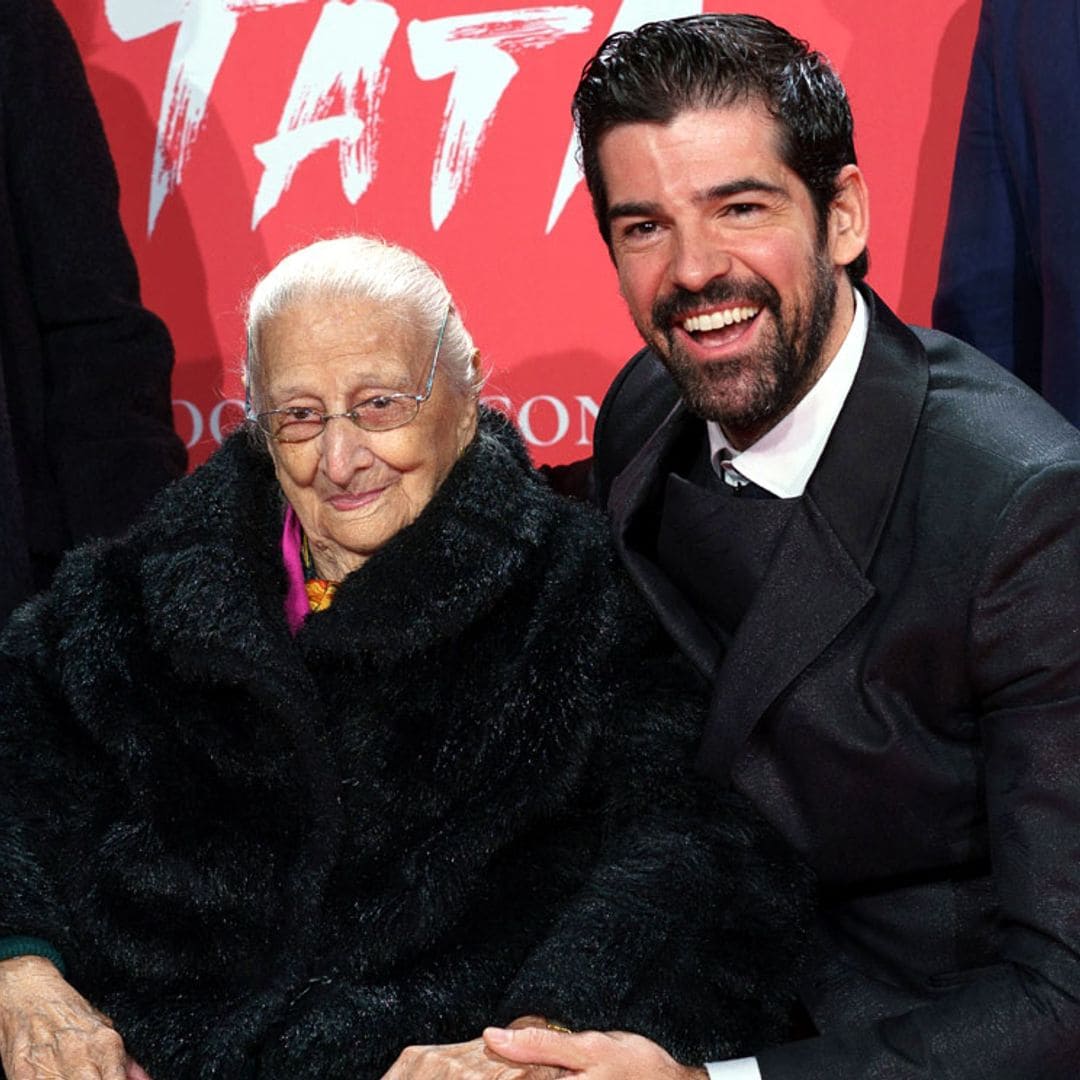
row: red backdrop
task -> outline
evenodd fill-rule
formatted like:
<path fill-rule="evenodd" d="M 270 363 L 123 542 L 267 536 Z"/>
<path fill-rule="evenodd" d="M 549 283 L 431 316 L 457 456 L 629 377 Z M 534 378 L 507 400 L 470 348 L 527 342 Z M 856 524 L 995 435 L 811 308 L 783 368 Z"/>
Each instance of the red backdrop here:
<path fill-rule="evenodd" d="M 239 415 L 237 366 L 242 351 L 241 302 L 250 284 L 287 250 L 322 235 L 351 229 L 376 233 L 414 248 L 443 272 L 492 371 L 487 392 L 516 414 L 539 461 L 563 462 L 587 454 L 595 410 L 613 374 L 637 343 L 571 161 L 568 101 L 581 66 L 611 29 L 697 11 L 745 10 L 745 6 L 671 0 L 593 0 L 515 8 L 487 0 L 57 0 L 82 50 L 121 178 L 123 218 L 141 270 L 144 298 L 168 323 L 177 347 L 176 421 L 198 464 Z M 856 120 L 856 140 L 872 198 L 871 282 L 908 321 L 927 322 L 944 223 L 953 152 L 978 12 L 978 0 L 919 0 L 884 5 L 857 0 L 762 0 L 751 7 L 807 39 L 831 58 L 849 88 Z"/>

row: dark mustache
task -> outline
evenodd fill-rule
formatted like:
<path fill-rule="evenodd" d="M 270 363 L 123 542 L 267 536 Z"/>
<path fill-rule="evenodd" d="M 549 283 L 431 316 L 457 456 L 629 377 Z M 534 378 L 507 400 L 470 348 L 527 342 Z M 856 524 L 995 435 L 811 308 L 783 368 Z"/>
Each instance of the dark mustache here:
<path fill-rule="evenodd" d="M 707 307 L 713 307 L 737 301 L 745 305 L 762 307 L 778 314 L 780 307 L 780 296 L 776 289 L 767 282 L 759 279 L 746 282 L 724 278 L 711 280 L 700 291 L 690 291 L 677 286 L 670 294 L 655 301 L 652 308 L 653 325 L 665 329 L 683 317 Z"/>

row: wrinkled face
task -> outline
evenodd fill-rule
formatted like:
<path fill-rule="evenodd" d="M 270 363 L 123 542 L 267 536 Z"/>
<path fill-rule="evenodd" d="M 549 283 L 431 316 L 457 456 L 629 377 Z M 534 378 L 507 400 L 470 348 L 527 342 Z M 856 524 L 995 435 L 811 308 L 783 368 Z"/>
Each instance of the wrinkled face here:
<path fill-rule="evenodd" d="M 751 444 L 799 401 L 837 350 L 850 323 L 851 290 L 845 289 L 838 307 L 838 286 L 845 278 L 843 268 L 865 245 L 845 209 L 833 213 L 822 231 L 808 189 L 777 154 L 776 122 L 756 103 L 721 108 L 684 111 L 668 124 L 632 123 L 617 126 L 603 136 L 597 148 L 608 200 L 613 253 L 622 291 L 640 333 L 665 362 L 690 408 L 704 418 L 719 421 L 735 445 Z M 862 194 L 861 175 L 850 165 Z"/>
<path fill-rule="evenodd" d="M 346 418 L 329 420 L 322 434 L 304 443 L 269 443 L 281 489 L 300 519 L 321 576 L 340 581 L 420 514 L 475 433 L 476 401 L 453 390 L 442 367 L 438 368 L 431 395 L 412 422 L 384 433 L 360 430 Z M 389 313 L 370 300 L 316 297 L 298 301 L 264 326 L 260 338 L 264 410 L 306 405 L 327 413 L 342 413 L 378 393 L 422 393 L 435 347 L 435 337 L 409 321 L 409 312 Z"/>

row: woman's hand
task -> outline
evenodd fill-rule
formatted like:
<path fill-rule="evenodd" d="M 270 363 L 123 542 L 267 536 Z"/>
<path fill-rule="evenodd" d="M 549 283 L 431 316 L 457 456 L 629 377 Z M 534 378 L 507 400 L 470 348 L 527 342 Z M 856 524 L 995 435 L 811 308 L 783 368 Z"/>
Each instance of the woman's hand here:
<path fill-rule="evenodd" d="M 453 1044 L 407 1047 L 381 1080 L 552 1080 L 565 1074 L 562 1069 L 509 1062 L 490 1051 L 481 1037 L 468 1042 Z M 508 1028 L 516 1030 L 526 1027 L 546 1027 L 546 1022 L 541 1016 L 518 1017 Z"/>
<path fill-rule="evenodd" d="M 0 961 L 0 1060 L 8 1080 L 151 1080 L 141 1068 L 127 1058 L 122 1040 L 109 1019 L 92 1006 L 68 984 L 55 966 L 45 958 L 24 956 Z"/>
<path fill-rule="evenodd" d="M 384 1075 L 383 1080 L 552 1080 L 565 1074 L 562 1070 L 539 1066 L 516 1064 L 505 1060 L 489 1051 L 481 1037 L 464 1043 L 426 1046 L 412 1046 L 405 1049 L 390 1070 Z"/>

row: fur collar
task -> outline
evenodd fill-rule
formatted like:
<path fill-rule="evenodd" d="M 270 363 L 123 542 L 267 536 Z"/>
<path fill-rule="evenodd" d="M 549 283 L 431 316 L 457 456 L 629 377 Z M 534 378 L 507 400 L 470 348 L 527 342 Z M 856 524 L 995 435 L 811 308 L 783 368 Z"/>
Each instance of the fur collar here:
<path fill-rule="evenodd" d="M 542 556 L 547 536 L 566 509 L 532 469 L 519 435 L 502 415 L 484 408 L 476 437 L 421 515 L 343 582 L 331 609 L 309 620 L 296 639 L 301 646 L 353 655 L 359 647 L 375 660 L 390 663 L 442 640 L 451 640 L 495 603 L 532 559 Z M 184 653 L 215 668 L 242 655 L 265 673 L 291 644 L 283 612 L 286 580 L 279 550 L 283 503 L 269 456 L 243 432 L 231 436 L 207 464 L 165 493 L 132 536 L 131 550 L 151 633 L 171 654 Z"/>

